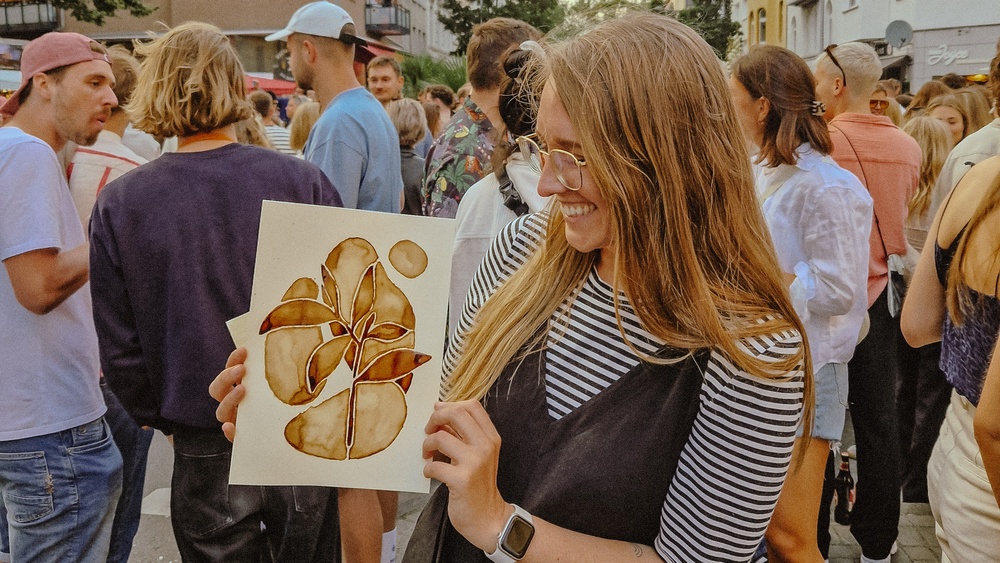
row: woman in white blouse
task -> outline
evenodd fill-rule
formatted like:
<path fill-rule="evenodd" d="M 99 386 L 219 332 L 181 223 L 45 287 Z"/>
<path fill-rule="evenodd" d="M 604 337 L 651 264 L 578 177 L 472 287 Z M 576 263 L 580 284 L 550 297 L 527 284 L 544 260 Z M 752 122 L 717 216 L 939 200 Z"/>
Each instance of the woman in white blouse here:
<path fill-rule="evenodd" d="M 825 467 L 831 442 L 839 440 L 844 427 L 848 393 L 847 362 L 851 359 L 865 314 L 869 234 L 872 222 L 872 199 L 858 179 L 827 156 L 832 146 L 820 103 L 816 102 L 814 80 L 806 64 L 795 53 L 776 46 L 756 46 L 733 64 L 730 86 L 746 139 L 758 150 L 756 186 L 781 269 L 794 306 L 805 328 L 815 375 L 816 414 L 810 437 L 801 435 L 795 446 L 804 456 L 802 464 L 794 466 L 783 489 L 767 535 L 769 561 L 823 562 L 817 540 L 817 522 Z"/>

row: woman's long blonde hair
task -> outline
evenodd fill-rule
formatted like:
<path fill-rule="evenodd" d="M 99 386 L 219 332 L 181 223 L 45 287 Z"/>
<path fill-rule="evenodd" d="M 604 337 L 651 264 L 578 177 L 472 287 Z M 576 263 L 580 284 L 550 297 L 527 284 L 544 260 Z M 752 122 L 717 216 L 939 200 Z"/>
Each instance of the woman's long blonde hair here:
<path fill-rule="evenodd" d="M 136 42 L 136 53 L 145 58 L 141 63 L 137 86 L 128 105 L 125 109 L 136 128 L 158 137 L 183 136 L 216 129 L 252 117 L 253 110 L 246 97 L 243 67 L 227 36 L 216 27 L 206 23 L 188 22 L 167 31 L 164 35 L 149 42 Z"/>
<path fill-rule="evenodd" d="M 921 115 L 913 118 L 904 125 L 903 130 L 916 140 L 922 151 L 922 160 L 919 179 L 918 189 L 908 204 L 908 218 L 923 217 L 927 212 L 931 203 L 933 189 L 945 162 L 952 148 L 951 134 L 942 122 L 927 115 Z"/>
<path fill-rule="evenodd" d="M 996 269 L 1000 256 L 1000 243 L 997 243 L 991 253 L 992 263 L 980 264 L 970 267 L 965 264 L 970 251 L 969 244 L 979 229 L 985 227 L 988 219 L 994 221 L 1000 206 L 1000 172 L 992 180 L 980 203 L 964 229 L 955 254 L 948 272 L 946 288 L 946 306 L 952 322 L 956 325 L 963 325 L 966 315 L 975 307 L 967 280 L 967 272 L 975 267 Z"/>
<path fill-rule="evenodd" d="M 634 13 L 601 24 L 586 33 L 551 47 L 543 64 L 578 133 L 590 176 L 609 206 L 615 250 L 613 287 L 623 291 L 646 329 L 685 356 L 698 349 L 718 349 L 736 365 L 756 376 L 776 379 L 802 368 L 805 374 L 807 428 L 811 428 L 812 382 L 804 331 L 792 307 L 755 194 L 749 157 L 720 64 L 707 44 L 695 32 L 671 18 L 649 13 Z M 481 307 L 449 383 L 451 400 L 483 397 L 502 371 L 522 350 L 539 349 L 545 340 L 542 329 L 560 304 L 571 299 L 599 257 L 599 252 L 580 253 L 567 244 L 562 215 L 553 211 L 542 247 Z M 797 329 L 804 341 L 796 356 L 764 362 L 739 344 L 741 339 Z"/>

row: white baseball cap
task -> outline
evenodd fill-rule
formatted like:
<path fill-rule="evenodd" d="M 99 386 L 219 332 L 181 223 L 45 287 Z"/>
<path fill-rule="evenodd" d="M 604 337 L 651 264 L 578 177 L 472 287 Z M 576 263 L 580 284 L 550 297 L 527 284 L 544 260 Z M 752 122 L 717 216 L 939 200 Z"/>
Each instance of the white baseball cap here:
<path fill-rule="evenodd" d="M 363 39 L 357 37 L 353 20 L 347 12 L 338 5 L 325 1 L 316 1 L 305 5 L 298 9 L 292 16 L 284 29 L 264 38 L 268 41 L 274 41 L 284 39 L 294 33 L 299 33 L 336 39 L 345 42 L 365 46 L 369 43 Z"/>

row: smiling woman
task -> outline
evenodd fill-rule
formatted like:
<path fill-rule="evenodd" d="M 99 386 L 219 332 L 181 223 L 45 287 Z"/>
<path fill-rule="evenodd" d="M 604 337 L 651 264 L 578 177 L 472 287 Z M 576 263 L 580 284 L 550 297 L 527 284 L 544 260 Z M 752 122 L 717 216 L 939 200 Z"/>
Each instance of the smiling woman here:
<path fill-rule="evenodd" d="M 811 384 L 799 323 L 786 294 L 755 198 L 748 156 L 720 66 L 709 47 L 691 30 L 667 17 L 638 12 L 600 25 L 582 35 L 550 47 L 536 72 L 541 89 L 536 137 L 521 139 L 520 148 L 541 167 L 539 194 L 553 199 L 547 212 L 522 217 L 501 233 L 474 279 L 458 329 L 446 355 L 446 396 L 427 425 L 425 474 L 443 482 L 422 516 L 404 561 L 621 560 L 747 560 L 762 536 L 791 456 L 792 438 Z M 649 79 L 680 75 L 691 77 L 687 82 Z M 735 433 L 731 420 L 747 421 Z"/>

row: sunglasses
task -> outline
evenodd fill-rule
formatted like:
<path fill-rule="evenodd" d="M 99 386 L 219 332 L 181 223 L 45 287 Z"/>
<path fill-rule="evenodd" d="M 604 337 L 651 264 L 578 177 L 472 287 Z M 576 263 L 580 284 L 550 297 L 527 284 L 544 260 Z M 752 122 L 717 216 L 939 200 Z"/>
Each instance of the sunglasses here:
<path fill-rule="evenodd" d="M 824 51 L 827 55 L 832 63 L 839 69 L 842 75 L 843 79 L 843 86 L 846 87 L 847 82 L 846 78 L 846 74 L 843 68 L 833 53 L 833 50 L 839 46 L 836 44 L 831 44 L 824 49 Z"/>
<path fill-rule="evenodd" d="M 870 108 L 872 111 L 877 110 L 883 110 L 887 108 L 889 104 L 888 100 L 879 100 L 873 99 L 869 101 Z"/>
<path fill-rule="evenodd" d="M 578 191 L 582 186 L 582 167 L 586 166 L 586 162 L 567 151 L 559 149 L 544 150 L 536 143 L 537 134 L 517 137 L 516 142 L 522 155 L 533 172 L 540 174 L 548 161 L 553 163 L 556 177 L 563 186 L 572 191 Z"/>

